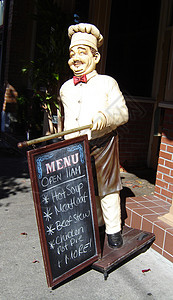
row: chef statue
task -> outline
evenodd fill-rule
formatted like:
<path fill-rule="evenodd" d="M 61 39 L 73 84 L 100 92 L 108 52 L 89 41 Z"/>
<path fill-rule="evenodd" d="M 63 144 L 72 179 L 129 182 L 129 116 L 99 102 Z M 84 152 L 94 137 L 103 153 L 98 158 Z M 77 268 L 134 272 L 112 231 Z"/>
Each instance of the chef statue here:
<path fill-rule="evenodd" d="M 103 37 L 95 26 L 90 24 L 81 23 L 68 27 L 68 34 L 71 41 L 69 49 L 70 57 L 68 63 L 74 74 L 73 78 L 65 82 L 60 89 L 60 97 L 64 110 L 64 130 L 75 128 L 89 124 L 93 124 L 92 131 L 91 129 L 67 135 L 66 139 L 85 134 L 88 135 L 90 150 L 94 183 L 99 227 L 105 224 L 105 229 L 108 239 L 108 245 L 113 248 L 118 248 L 122 246 L 123 240 L 121 233 L 121 224 L 120 191 L 122 188 L 120 176 L 119 157 L 117 127 L 128 121 L 128 110 L 123 96 L 116 81 L 111 77 L 104 75 L 99 75 L 96 70 L 96 66 L 101 58 L 98 49 L 103 43 Z"/>

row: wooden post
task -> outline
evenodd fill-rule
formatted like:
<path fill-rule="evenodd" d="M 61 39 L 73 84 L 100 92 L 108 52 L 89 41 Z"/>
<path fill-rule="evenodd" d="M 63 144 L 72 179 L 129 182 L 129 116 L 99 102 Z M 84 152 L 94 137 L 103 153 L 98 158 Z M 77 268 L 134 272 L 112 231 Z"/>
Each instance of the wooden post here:
<path fill-rule="evenodd" d="M 50 135 L 46 136 L 31 140 L 27 141 L 21 142 L 18 143 L 18 148 L 28 147 L 28 146 L 39 143 L 56 138 L 58 138 L 64 136 L 68 134 L 75 133 L 75 132 L 84 130 L 88 129 L 92 129 L 93 125 L 92 124 L 88 124 L 90 125 L 87 125 L 80 127 L 64 131 Z"/>

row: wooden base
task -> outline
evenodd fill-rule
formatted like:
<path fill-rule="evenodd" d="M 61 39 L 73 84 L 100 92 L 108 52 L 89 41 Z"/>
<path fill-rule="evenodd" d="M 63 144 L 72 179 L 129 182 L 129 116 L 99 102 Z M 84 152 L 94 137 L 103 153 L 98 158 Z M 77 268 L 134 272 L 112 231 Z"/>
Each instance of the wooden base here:
<path fill-rule="evenodd" d="M 115 249 L 112 248 L 108 246 L 107 237 L 106 233 L 104 242 L 102 255 L 101 259 L 100 259 L 92 264 L 92 268 L 103 273 L 104 275 L 105 280 L 106 280 L 108 276 L 108 272 L 122 263 L 131 258 L 135 255 L 137 255 L 144 251 L 148 249 L 155 239 L 155 235 L 151 233 L 132 228 L 125 226 L 124 226 L 122 234 L 123 236 L 123 244 L 121 248 Z"/>

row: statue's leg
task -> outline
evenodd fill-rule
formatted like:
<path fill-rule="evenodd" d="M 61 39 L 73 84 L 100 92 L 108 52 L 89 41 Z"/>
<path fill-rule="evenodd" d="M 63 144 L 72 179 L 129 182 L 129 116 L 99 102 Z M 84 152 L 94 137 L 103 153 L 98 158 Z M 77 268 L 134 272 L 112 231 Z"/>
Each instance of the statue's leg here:
<path fill-rule="evenodd" d="M 103 196 L 105 197 L 101 197 L 101 205 L 104 219 L 106 227 L 106 233 L 109 234 L 113 234 L 121 230 L 121 218 L 120 199 L 119 192 L 118 192 Z"/>
<path fill-rule="evenodd" d="M 117 192 L 101 197 L 101 204 L 104 221 L 105 221 L 106 231 L 108 238 L 108 242 L 109 246 L 117 248 L 120 247 L 123 243 L 123 241 L 121 233 L 121 214 L 120 201 L 120 197 L 119 192 Z"/>

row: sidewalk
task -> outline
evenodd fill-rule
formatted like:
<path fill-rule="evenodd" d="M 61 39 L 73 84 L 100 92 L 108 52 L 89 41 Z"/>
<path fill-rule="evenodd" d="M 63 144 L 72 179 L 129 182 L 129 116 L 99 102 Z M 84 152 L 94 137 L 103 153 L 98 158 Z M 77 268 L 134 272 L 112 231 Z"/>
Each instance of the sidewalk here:
<path fill-rule="evenodd" d="M 158 300 L 173 299 L 173 289 L 172 284 L 173 272 L 172 263 L 150 248 L 144 253 L 131 260 L 109 274 L 107 281 L 104 281 L 103 274 L 89 268 L 78 274 L 74 278 L 62 283 L 57 289 L 48 289 L 46 280 L 39 239 L 36 221 L 26 157 L 9 151 L 0 150 L 0 180 L 1 184 L 0 203 L 0 220 L 1 224 L 0 235 L 0 284 L 1 288 L 0 299 L 5 300 L 11 299 L 24 300 L 62 299 L 68 300 L 77 299 L 106 299 L 110 300 L 115 299 L 134 300 L 153 299 Z M 123 193 L 127 193 L 127 197 L 141 194 L 145 194 L 145 191 L 153 192 L 154 186 L 145 179 L 133 174 L 123 172 Z M 147 273 L 141 271 L 151 269 Z"/>

